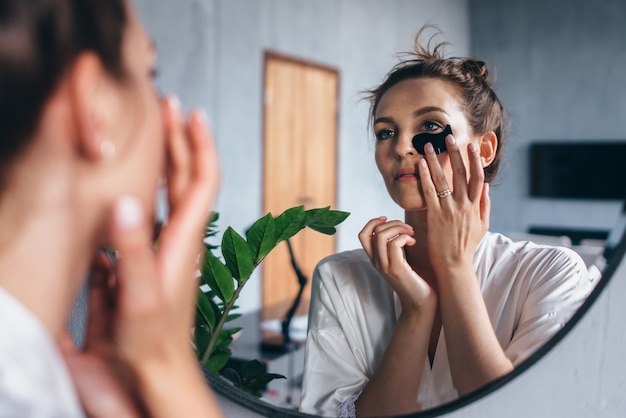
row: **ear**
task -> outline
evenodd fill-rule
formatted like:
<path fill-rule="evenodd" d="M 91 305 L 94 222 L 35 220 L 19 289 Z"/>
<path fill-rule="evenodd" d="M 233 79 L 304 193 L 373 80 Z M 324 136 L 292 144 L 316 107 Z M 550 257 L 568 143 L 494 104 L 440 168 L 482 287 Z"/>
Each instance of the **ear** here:
<path fill-rule="evenodd" d="M 495 158 L 498 146 L 498 142 L 497 137 L 492 130 L 481 137 L 479 147 L 483 168 L 489 166 Z"/>
<path fill-rule="evenodd" d="M 100 59 L 95 53 L 85 52 L 78 57 L 71 69 L 69 77 L 72 113 L 75 121 L 77 148 L 78 152 L 90 159 L 98 160 L 110 157 L 114 154 L 115 146 L 106 133 L 106 101 L 104 95 L 103 85 L 108 82 L 108 76 Z"/>

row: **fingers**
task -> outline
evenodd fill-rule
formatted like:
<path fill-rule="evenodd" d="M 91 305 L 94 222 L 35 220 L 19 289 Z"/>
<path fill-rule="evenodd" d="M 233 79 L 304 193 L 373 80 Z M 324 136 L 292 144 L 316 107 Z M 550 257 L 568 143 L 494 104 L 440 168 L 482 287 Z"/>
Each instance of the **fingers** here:
<path fill-rule="evenodd" d="M 457 200 L 466 196 L 473 202 L 477 201 L 481 198 L 484 179 L 484 171 L 479 151 L 476 145 L 470 142 L 468 146 L 469 167 L 470 175 L 468 180 L 468 175 L 459 146 L 451 134 L 446 137 L 447 150 L 452 170 L 453 191 L 452 196 Z M 446 198 L 436 194 L 450 189 L 444 172 L 431 144 L 425 144 L 425 158 L 419 162 L 420 177 L 426 200 L 428 205 L 445 204 Z"/>
<path fill-rule="evenodd" d="M 489 227 L 490 223 L 490 211 L 491 203 L 489 193 L 490 186 L 489 183 L 483 183 L 482 194 L 481 192 L 480 208 L 481 220 L 486 231 Z"/>
<path fill-rule="evenodd" d="M 211 208 L 212 208 L 218 191 L 220 180 L 219 166 L 217 152 L 213 137 L 206 123 L 205 118 L 201 112 L 193 112 L 190 118 L 187 141 L 188 153 L 192 156 L 186 169 L 187 173 L 182 175 L 186 180 L 184 191 L 176 202 L 171 202 L 173 211 L 185 211 L 185 218 L 193 214 L 195 219 L 204 224 Z"/>
<path fill-rule="evenodd" d="M 484 169 L 482 165 L 481 157 L 478 148 L 473 142 L 468 145 L 468 152 L 470 172 L 470 177 L 468 187 L 468 196 L 471 201 L 477 201 L 483 195 L 484 175 Z"/>
<path fill-rule="evenodd" d="M 401 234 L 396 236 L 388 241 L 386 247 L 387 247 L 388 261 L 387 269 L 393 270 L 393 266 L 400 266 L 406 263 L 404 248 L 406 246 L 411 246 L 415 244 L 416 240 L 412 236 L 404 234 Z"/>
<path fill-rule="evenodd" d="M 177 200 L 179 196 L 183 193 L 187 180 L 186 176 L 191 158 L 187 143 L 180 102 L 176 97 L 169 97 L 163 102 L 164 126 L 166 138 L 167 170 L 168 199 L 170 203 Z"/>
<path fill-rule="evenodd" d="M 402 249 L 406 245 L 413 245 L 414 243 L 412 227 L 404 222 L 397 220 L 386 222 L 386 217 L 381 217 L 370 220 L 359 234 L 359 238 L 364 249 L 375 267 L 381 271 L 387 271 L 392 261 L 397 261 L 404 260 L 404 254 Z"/>
<path fill-rule="evenodd" d="M 448 135 L 446 139 L 447 148 L 453 173 L 453 189 L 457 196 L 462 196 L 466 193 L 467 187 L 467 174 L 464 162 L 458 145 L 452 135 Z"/>
<path fill-rule="evenodd" d="M 117 269 L 118 289 L 118 311 L 124 316 L 149 311 L 158 305 L 161 297 L 158 283 L 159 277 L 155 268 L 154 259 L 151 242 L 152 228 L 147 219 L 145 212 L 138 199 L 131 196 L 124 196 L 115 204 L 110 229 L 112 244 L 117 250 L 119 254 Z"/>
<path fill-rule="evenodd" d="M 168 254 L 168 261 L 164 266 L 164 278 L 180 278 L 180 272 L 173 271 L 185 265 L 190 268 L 190 276 L 195 269 L 192 269 L 196 258 L 202 248 L 201 236 L 218 192 L 220 179 L 217 150 L 211 133 L 206 123 L 206 119 L 201 112 L 193 112 L 190 118 L 185 138 L 186 154 L 190 157 L 186 167 L 173 165 L 170 176 L 178 186 L 177 192 L 170 194 L 170 214 L 167 225 L 160 239 L 159 254 Z"/>
<path fill-rule="evenodd" d="M 431 143 L 427 143 L 424 148 L 425 150 L 425 158 L 420 160 L 418 168 L 423 191 L 427 206 L 433 208 L 440 204 L 450 196 L 441 198 L 436 194 L 439 192 L 443 192 L 450 189 L 449 185 L 438 158 Z"/>
<path fill-rule="evenodd" d="M 373 219 L 368 222 L 361 231 L 358 236 L 359 240 L 367 255 L 371 258 L 373 253 L 372 239 L 374 235 L 374 230 L 378 225 L 382 225 L 386 222 L 387 218 L 385 216 Z"/>
<path fill-rule="evenodd" d="M 63 356 L 69 356 L 74 353 L 77 349 L 68 331 L 64 331 L 57 339 L 57 345 Z"/>
<path fill-rule="evenodd" d="M 112 323 L 111 318 L 116 302 L 116 295 L 115 280 L 112 261 L 103 251 L 99 251 L 92 262 L 91 273 L 89 279 L 89 289 L 88 294 L 89 300 L 88 307 L 89 311 L 85 342 L 85 348 L 88 349 L 92 344 L 96 344 L 101 341 L 105 341 L 111 336 L 112 328 Z"/>

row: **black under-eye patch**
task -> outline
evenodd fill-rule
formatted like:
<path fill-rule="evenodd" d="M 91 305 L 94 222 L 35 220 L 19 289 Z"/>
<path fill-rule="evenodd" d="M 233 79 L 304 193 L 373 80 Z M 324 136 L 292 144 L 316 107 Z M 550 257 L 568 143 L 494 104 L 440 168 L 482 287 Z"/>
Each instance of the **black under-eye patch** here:
<path fill-rule="evenodd" d="M 443 131 L 439 133 L 424 133 L 416 135 L 412 138 L 412 144 L 419 154 L 425 155 L 424 147 L 426 143 L 430 142 L 433 146 L 434 150 L 436 154 L 440 154 L 448 150 L 447 149 L 445 139 L 448 134 L 452 134 L 451 126 L 447 124 Z"/>

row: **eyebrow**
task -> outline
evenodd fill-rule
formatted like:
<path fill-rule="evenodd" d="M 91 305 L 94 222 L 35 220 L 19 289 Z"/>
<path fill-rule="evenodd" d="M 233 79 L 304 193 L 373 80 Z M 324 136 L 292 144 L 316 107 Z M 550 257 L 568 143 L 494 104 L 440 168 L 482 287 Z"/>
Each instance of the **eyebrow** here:
<path fill-rule="evenodd" d="M 439 107 L 433 106 L 429 106 L 416 110 L 413 114 L 414 117 L 418 117 L 424 114 L 431 112 L 439 112 L 443 113 L 447 115 L 447 112 L 443 109 Z"/>
<path fill-rule="evenodd" d="M 413 117 L 416 118 L 430 112 L 440 112 L 448 115 L 448 113 L 442 108 L 434 106 L 428 106 L 419 109 L 413 112 Z M 394 119 L 391 117 L 384 117 L 375 118 L 374 123 L 375 124 L 382 122 L 389 123 L 393 123 Z"/>

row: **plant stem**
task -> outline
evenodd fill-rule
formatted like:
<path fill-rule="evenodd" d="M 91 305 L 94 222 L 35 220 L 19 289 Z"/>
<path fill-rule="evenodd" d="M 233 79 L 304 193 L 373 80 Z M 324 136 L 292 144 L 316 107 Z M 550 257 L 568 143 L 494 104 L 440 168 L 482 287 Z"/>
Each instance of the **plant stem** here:
<path fill-rule="evenodd" d="M 200 360 L 201 364 L 205 364 L 208 360 L 213 350 L 223 326 L 225 323 L 229 313 L 236 301 L 247 280 L 238 285 L 230 301 L 224 305 L 224 310 L 212 333 L 209 343 Z M 254 263 L 253 272 L 263 259 L 261 259 Z"/>

